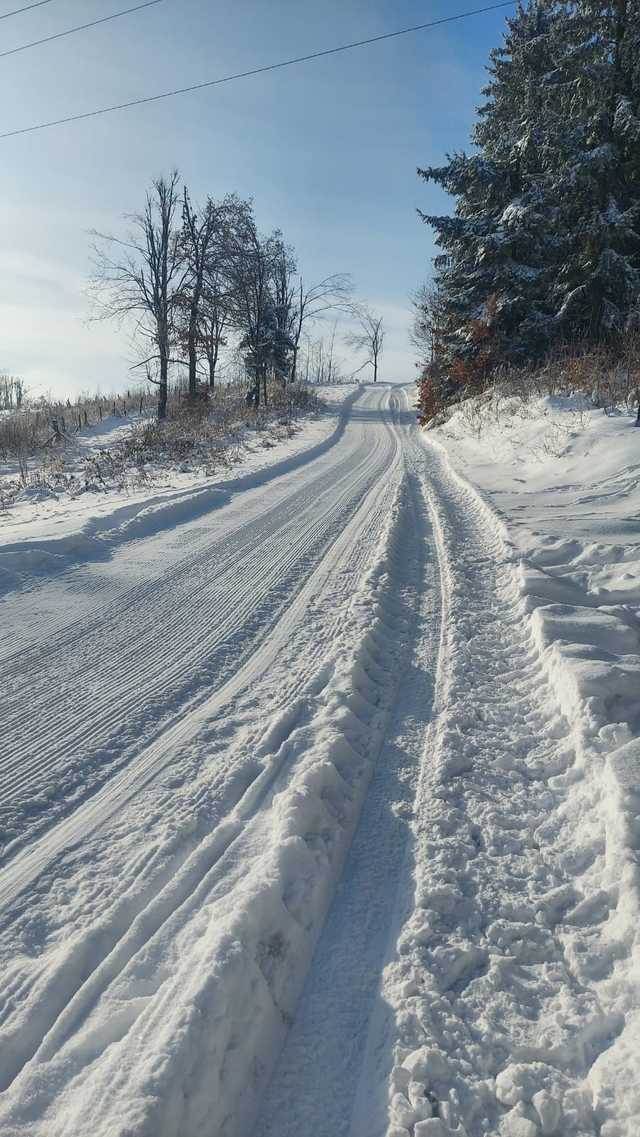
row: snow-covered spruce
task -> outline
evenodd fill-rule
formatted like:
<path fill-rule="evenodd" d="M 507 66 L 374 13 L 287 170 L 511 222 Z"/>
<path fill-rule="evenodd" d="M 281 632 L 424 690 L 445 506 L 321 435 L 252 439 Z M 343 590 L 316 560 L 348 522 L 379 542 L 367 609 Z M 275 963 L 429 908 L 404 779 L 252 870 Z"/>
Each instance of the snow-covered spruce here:
<path fill-rule="evenodd" d="M 638 116 L 640 32 L 639 0 L 619 0 L 614 4 L 530 0 L 508 18 L 503 42 L 491 52 L 488 82 L 472 133 L 473 153 L 453 153 L 442 167 L 430 166 L 420 174 L 455 197 L 455 208 L 440 216 L 424 216 L 434 231 L 441 254 L 434 263 L 439 308 L 432 345 L 436 348 L 435 382 L 476 391 L 488 375 L 506 362 L 518 364 L 544 358 L 550 348 L 562 345 L 624 345 L 625 333 L 637 326 L 640 285 L 638 195 L 640 120 Z"/>

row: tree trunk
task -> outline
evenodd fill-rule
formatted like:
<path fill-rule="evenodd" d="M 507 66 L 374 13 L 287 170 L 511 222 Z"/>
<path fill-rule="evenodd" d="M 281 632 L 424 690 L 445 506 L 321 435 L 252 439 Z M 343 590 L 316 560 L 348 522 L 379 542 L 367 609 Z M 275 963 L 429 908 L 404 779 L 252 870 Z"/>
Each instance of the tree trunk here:
<path fill-rule="evenodd" d="M 198 318 L 202 286 L 201 278 L 195 280 L 189 315 L 188 340 L 188 388 L 190 396 L 195 397 L 197 390 L 197 336 Z"/>
<path fill-rule="evenodd" d="M 168 358 L 166 353 L 161 349 L 160 354 L 159 400 L 158 403 L 158 419 L 163 421 L 166 417 L 167 411 L 168 387 Z"/>
<path fill-rule="evenodd" d="M 209 368 L 209 386 L 212 390 L 215 386 L 215 382 L 219 353 L 219 339 L 212 329 L 207 353 Z"/>
<path fill-rule="evenodd" d="M 297 342 L 294 346 L 292 360 L 290 376 L 290 383 L 295 383 L 296 379 L 297 371 L 298 350 L 298 346 Z"/>
<path fill-rule="evenodd" d="M 374 362 L 374 383 L 377 383 L 378 369 L 378 361 L 377 354 L 376 356 L 375 354 L 373 364 Z"/>
<path fill-rule="evenodd" d="M 192 306 L 188 332 L 188 388 L 190 396 L 195 397 L 197 390 L 197 375 L 196 324 L 197 309 Z"/>

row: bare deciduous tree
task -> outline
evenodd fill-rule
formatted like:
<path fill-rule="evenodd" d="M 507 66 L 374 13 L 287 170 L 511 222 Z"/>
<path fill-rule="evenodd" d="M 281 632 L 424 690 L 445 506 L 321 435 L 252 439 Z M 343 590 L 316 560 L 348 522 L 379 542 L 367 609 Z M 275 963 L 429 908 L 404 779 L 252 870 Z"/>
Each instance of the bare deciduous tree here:
<path fill-rule="evenodd" d="M 166 418 L 168 383 L 168 371 L 178 309 L 184 298 L 188 269 L 185 265 L 179 231 L 175 224 L 179 195 L 179 174 L 175 170 L 168 179 L 163 177 L 156 179 L 147 195 L 144 213 L 132 216 L 132 235 L 126 240 L 94 232 L 95 271 L 92 284 L 99 318 L 113 318 L 122 321 L 131 317 L 136 319 L 135 332 L 154 349 L 138 366 L 157 365 L 157 379 L 152 379 L 159 387 L 158 418 Z"/>
<path fill-rule="evenodd" d="M 189 395 L 196 395 L 199 377 L 207 374 L 209 388 L 215 383 L 222 348 L 242 359 L 250 384 L 248 400 L 256 407 L 267 400 L 269 378 L 284 385 L 295 377 L 303 328 L 330 310 L 352 311 L 350 279 L 342 274 L 331 276 L 308 288 L 298 273 L 294 252 L 278 230 L 266 238 L 259 233 L 251 203 L 229 194 L 219 202 L 208 198 L 203 208 L 195 210 L 186 186 L 182 191 L 177 171 L 168 178 L 155 179 L 147 196 L 144 212 L 130 217 L 132 232 L 126 239 L 94 232 L 95 269 L 93 287 L 98 317 L 127 321 L 138 344 L 136 367 L 144 368 L 148 381 L 159 385 L 158 416 L 164 419 L 167 409 L 169 365 L 176 364 L 187 369 Z"/>
<path fill-rule="evenodd" d="M 341 374 L 342 362 L 336 355 L 335 351 L 337 330 L 337 322 L 334 322 L 328 339 L 321 337 L 315 340 L 308 339 L 306 351 L 305 370 L 305 381 L 317 384 L 332 384 L 338 382 Z"/>
<path fill-rule="evenodd" d="M 226 301 L 227 293 L 221 289 L 219 280 L 209 281 L 204 290 L 198 324 L 198 342 L 202 349 L 206 359 L 208 384 L 211 389 L 215 388 L 220 352 L 227 344 L 227 332 L 231 317 Z"/>
<path fill-rule="evenodd" d="M 184 301 L 187 314 L 186 325 L 186 339 L 188 363 L 188 388 L 190 396 L 195 396 L 197 389 L 197 373 L 198 335 L 207 266 L 212 257 L 214 244 L 219 236 L 220 221 L 218 208 L 209 197 L 199 217 L 191 203 L 186 186 L 183 196 L 183 228 L 181 238 L 185 262 L 188 269 L 188 278 Z"/>
<path fill-rule="evenodd" d="M 286 383 L 288 377 L 295 379 L 295 357 L 297 353 L 294 338 L 294 330 L 297 320 L 295 303 L 296 289 L 294 280 L 297 269 L 296 259 L 292 248 L 286 245 L 279 230 L 273 235 L 274 243 L 273 276 L 272 280 L 275 328 L 274 359 L 279 380 Z"/>
<path fill-rule="evenodd" d="M 23 380 L 19 377 L 2 374 L 0 377 L 0 406 L 3 410 L 14 409 L 20 410 L 25 400 L 26 386 Z"/>
<path fill-rule="evenodd" d="M 437 355 L 441 352 L 445 318 L 444 301 L 440 290 L 436 284 L 424 284 L 416 292 L 413 297 L 414 319 L 410 337 L 411 342 L 418 350 L 420 354 L 420 360 L 423 364 L 433 363 Z"/>
<path fill-rule="evenodd" d="M 352 295 L 353 287 L 350 277 L 345 274 L 334 274 L 309 287 L 305 287 L 304 279 L 300 275 L 297 291 L 291 333 L 294 346 L 291 371 L 291 382 L 295 381 L 297 374 L 297 367 L 301 337 L 306 322 L 320 317 L 329 310 L 350 312 L 352 308 Z"/>
<path fill-rule="evenodd" d="M 229 242 L 229 261 L 228 274 L 231 287 L 231 304 L 232 320 L 242 336 L 241 347 L 245 354 L 246 365 L 253 381 L 250 396 L 254 406 L 259 407 L 261 397 L 267 401 L 267 380 L 273 342 L 273 281 L 275 261 L 280 252 L 278 235 L 262 239 L 257 229 L 251 207 L 243 202 L 244 210 L 236 220 Z"/>
<path fill-rule="evenodd" d="M 385 334 L 382 316 L 377 316 L 366 307 L 362 307 L 356 310 L 360 330 L 350 333 L 347 337 L 347 344 L 358 351 L 363 351 L 367 352 L 367 358 L 362 367 L 372 365 L 374 384 L 378 379 L 379 362 L 383 347 Z"/>

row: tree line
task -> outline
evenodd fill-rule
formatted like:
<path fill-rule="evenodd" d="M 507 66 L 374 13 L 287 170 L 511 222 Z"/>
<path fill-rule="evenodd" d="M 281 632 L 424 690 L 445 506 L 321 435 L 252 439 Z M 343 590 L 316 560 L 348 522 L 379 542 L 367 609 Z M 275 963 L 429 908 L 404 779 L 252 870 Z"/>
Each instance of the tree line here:
<path fill-rule="evenodd" d="M 155 179 L 147 194 L 143 211 L 130 217 L 130 231 L 125 238 L 94 232 L 94 272 L 92 287 L 98 317 L 133 322 L 134 336 L 140 346 L 141 357 L 134 366 L 141 369 L 147 381 L 158 385 L 158 417 L 166 417 L 170 368 L 176 365 L 186 370 L 189 396 L 195 398 L 204 386 L 215 387 L 222 353 L 232 345 L 239 355 L 248 381 L 247 400 L 255 409 L 268 400 L 268 382 L 293 383 L 298 379 L 303 336 L 307 325 L 331 311 L 355 317 L 360 331 L 351 335 L 352 345 L 365 348 L 376 380 L 383 337 L 382 320 L 354 301 L 351 278 L 340 272 L 310 284 L 299 270 L 295 253 L 279 230 L 263 236 L 257 225 L 252 202 L 230 193 L 218 201 L 210 197 L 197 208 L 176 170 L 169 176 Z"/>
<path fill-rule="evenodd" d="M 424 414 L 447 399 L 478 389 L 497 368 L 534 365 L 554 353 L 606 345 L 612 353 L 621 350 L 627 335 L 640 327 L 640 0 L 528 0 L 508 21 L 503 43 L 490 54 L 489 79 L 472 134 L 473 153 L 454 153 L 443 166 L 418 170 L 420 177 L 445 189 L 456 201 L 452 216 L 420 215 L 435 230 L 437 249 L 432 282 L 417 294 L 414 337 L 423 358 L 419 400 Z"/>
<path fill-rule="evenodd" d="M 2 374 L 0 377 L 0 409 L 5 410 L 21 410 L 25 399 L 26 389 L 24 381 L 19 377 Z"/>

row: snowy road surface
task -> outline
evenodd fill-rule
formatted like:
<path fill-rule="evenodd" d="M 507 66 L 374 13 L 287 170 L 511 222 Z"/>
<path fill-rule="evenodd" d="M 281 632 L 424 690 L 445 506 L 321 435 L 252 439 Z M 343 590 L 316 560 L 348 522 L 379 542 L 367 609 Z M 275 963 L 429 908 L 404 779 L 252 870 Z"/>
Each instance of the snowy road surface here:
<path fill-rule="evenodd" d="M 628 731 L 609 725 L 587 742 L 560 701 L 527 611 L 503 528 L 480 498 L 419 435 L 404 391 L 380 386 L 347 401 L 339 429 L 293 468 L 273 472 L 188 501 L 79 549 L 51 574 L 52 544 L 28 549 L 33 573 L 3 597 L 0 915 L 0 1134 L 4 1137 L 461 1137 L 637 1137 L 640 1127 L 637 949 L 637 753 Z M 607 797 L 608 757 L 623 750 L 627 771 Z M 638 652 L 638 634 L 629 624 L 625 652 Z"/>

